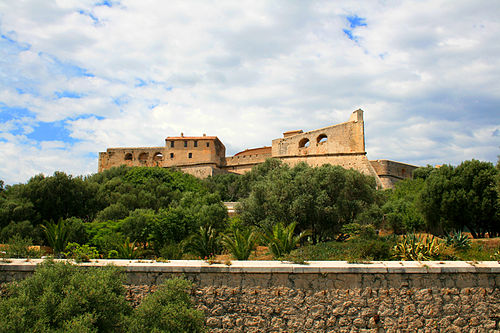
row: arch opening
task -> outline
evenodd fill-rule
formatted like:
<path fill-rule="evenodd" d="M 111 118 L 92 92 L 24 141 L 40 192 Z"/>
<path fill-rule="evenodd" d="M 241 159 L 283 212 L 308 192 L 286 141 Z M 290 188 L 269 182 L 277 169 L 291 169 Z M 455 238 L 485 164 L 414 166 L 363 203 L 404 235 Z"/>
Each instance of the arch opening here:
<path fill-rule="evenodd" d="M 162 161 L 163 159 L 163 154 L 159 152 L 158 152 L 153 156 L 153 160 L 156 161 Z"/>
<path fill-rule="evenodd" d="M 133 155 L 130 153 L 126 153 L 124 159 L 125 160 L 131 160 L 133 159 Z"/>
<path fill-rule="evenodd" d="M 322 144 L 326 142 L 327 142 L 328 138 L 326 134 L 322 134 L 317 137 L 317 142 L 318 144 Z"/>
<path fill-rule="evenodd" d="M 310 144 L 310 142 L 308 138 L 304 138 L 299 141 L 299 148 L 308 148 Z"/>
<path fill-rule="evenodd" d="M 142 152 L 139 156 L 139 160 L 142 161 L 146 161 L 148 158 L 148 153 L 143 152 L 143 154 Z"/>

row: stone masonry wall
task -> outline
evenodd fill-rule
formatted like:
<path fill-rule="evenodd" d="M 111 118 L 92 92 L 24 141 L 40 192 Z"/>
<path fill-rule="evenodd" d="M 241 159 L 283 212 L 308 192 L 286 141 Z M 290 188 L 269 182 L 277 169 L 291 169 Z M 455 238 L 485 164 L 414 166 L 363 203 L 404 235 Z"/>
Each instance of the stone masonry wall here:
<path fill-rule="evenodd" d="M 175 276 L 183 276 L 193 282 L 192 296 L 197 307 L 205 313 L 209 332 L 496 332 L 500 331 L 500 264 L 496 262 L 467 263 L 463 262 L 380 262 L 368 264 L 349 264 L 345 262 L 312 262 L 307 265 L 302 265 L 278 262 L 234 262 L 229 266 L 222 264 L 210 265 L 201 261 L 173 261 L 169 263 L 142 263 L 131 261 L 112 261 L 117 265 L 124 266 L 128 276 L 127 297 L 135 306 L 163 280 Z M 21 278 L 34 270 L 34 264 L 28 265 L 13 262 L 10 266 L 0 263 L 0 282 Z M 100 261 L 89 265 L 103 265 L 109 261 Z"/>

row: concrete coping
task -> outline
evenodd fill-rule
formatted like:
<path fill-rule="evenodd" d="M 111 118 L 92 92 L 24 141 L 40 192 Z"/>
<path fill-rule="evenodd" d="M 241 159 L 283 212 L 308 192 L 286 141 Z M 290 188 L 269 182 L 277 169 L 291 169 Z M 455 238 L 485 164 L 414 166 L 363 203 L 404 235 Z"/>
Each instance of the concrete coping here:
<path fill-rule="evenodd" d="M 80 263 L 79 266 L 90 267 L 96 267 L 110 265 L 124 267 L 126 272 L 135 273 L 265 273 L 309 274 L 314 273 L 358 274 L 362 273 L 371 274 L 385 274 L 397 273 L 401 274 L 424 273 L 500 273 L 500 261 L 484 261 L 478 262 L 466 261 L 377 261 L 362 263 L 351 263 L 344 261 L 309 261 L 304 264 L 276 261 L 234 261 L 209 264 L 208 262 L 201 260 L 173 260 L 166 262 L 159 262 L 152 260 L 109 260 L 99 259 L 86 263 Z M 35 270 L 37 264 L 41 263 L 44 259 L 9 259 L 8 262 L 0 260 L 0 272 L 31 272 Z"/>

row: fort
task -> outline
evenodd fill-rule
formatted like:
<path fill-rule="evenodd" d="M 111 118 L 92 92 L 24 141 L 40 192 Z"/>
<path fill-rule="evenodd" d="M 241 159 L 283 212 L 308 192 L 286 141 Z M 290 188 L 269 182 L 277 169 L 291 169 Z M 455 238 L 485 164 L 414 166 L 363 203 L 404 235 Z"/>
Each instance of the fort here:
<path fill-rule="evenodd" d="M 115 166 L 125 165 L 129 166 L 174 167 L 200 178 L 204 178 L 223 173 L 233 173 L 242 174 L 251 170 L 254 166 L 264 162 L 267 158 L 276 158 L 291 166 L 304 162 L 312 166 L 320 166 L 324 164 L 338 165 L 348 169 L 352 168 L 375 178 L 378 186 L 382 188 L 392 188 L 397 181 L 407 178 L 411 178 L 413 171 L 417 166 L 389 160 L 368 160 L 365 145 L 363 111 L 359 109 L 352 113 L 347 122 L 326 127 L 306 132 L 299 130 L 284 132 L 282 138 L 272 140 L 272 145 L 258 148 L 247 149 L 232 156 L 226 156 L 226 150 L 224 144 L 215 136 L 186 136 L 182 133 L 177 137 L 167 137 L 163 147 L 108 148 L 106 152 L 99 152 L 99 172 Z"/>

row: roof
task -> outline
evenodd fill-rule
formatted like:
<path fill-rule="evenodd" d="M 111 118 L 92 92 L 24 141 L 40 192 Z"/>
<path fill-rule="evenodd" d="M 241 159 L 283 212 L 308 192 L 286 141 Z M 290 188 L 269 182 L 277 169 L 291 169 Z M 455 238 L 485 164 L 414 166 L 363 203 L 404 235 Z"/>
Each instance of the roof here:
<path fill-rule="evenodd" d="M 181 136 L 179 137 L 167 137 L 166 140 L 217 140 L 221 141 L 215 136 L 203 136 L 199 137 L 191 136 Z"/>
<path fill-rule="evenodd" d="M 272 147 L 268 146 L 264 146 L 266 147 L 261 147 L 257 148 L 247 149 L 236 154 L 234 156 L 254 155 L 267 154 L 271 154 L 272 152 Z"/>

